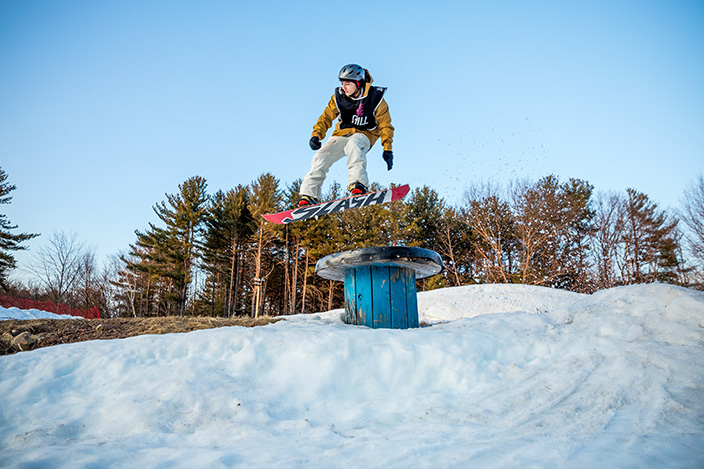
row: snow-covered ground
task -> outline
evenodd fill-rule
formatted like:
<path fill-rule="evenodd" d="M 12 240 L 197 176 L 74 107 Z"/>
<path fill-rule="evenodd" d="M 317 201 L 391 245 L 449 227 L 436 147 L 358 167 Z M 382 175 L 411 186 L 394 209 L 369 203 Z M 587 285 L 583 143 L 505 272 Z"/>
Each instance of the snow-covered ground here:
<path fill-rule="evenodd" d="M 0 307 L 0 320 L 9 320 L 14 319 L 21 320 L 44 319 L 84 319 L 81 317 L 66 315 L 61 315 L 35 309 L 25 310 L 13 307 L 9 308 Z"/>
<path fill-rule="evenodd" d="M 0 357 L 0 467 L 450 467 L 629 468 L 658 467 L 704 467 L 704 293 L 658 284 L 616 288 L 588 296 L 536 287 L 509 285 L 458 287 L 419 294 L 419 307 L 428 327 L 411 330 L 375 330 L 342 324 L 339 311 L 294 317 L 272 325 L 250 329 L 234 327 L 181 334 L 78 343 Z"/>

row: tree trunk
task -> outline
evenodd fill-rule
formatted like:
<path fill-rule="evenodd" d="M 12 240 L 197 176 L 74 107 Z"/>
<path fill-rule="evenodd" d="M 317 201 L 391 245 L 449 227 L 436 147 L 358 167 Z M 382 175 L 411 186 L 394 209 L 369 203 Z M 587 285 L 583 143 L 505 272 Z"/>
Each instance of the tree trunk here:
<path fill-rule="evenodd" d="M 304 275 L 303 294 L 303 298 L 302 302 L 301 313 L 304 313 L 305 311 L 306 298 L 307 280 L 308 258 L 308 251 L 306 248 L 305 267 Z"/>
<path fill-rule="evenodd" d="M 332 309 L 333 300 L 334 294 L 334 285 L 335 287 L 334 281 L 330 280 L 329 281 L 329 289 L 328 300 L 327 311 L 333 310 Z"/>
<path fill-rule="evenodd" d="M 236 237 L 232 242 L 231 264 L 230 267 L 230 278 L 229 283 L 226 309 L 226 313 L 227 317 L 231 317 L 233 309 L 232 305 L 233 297 L 233 285 L 235 269 L 235 259 L 237 254 L 236 243 Z"/>
<path fill-rule="evenodd" d="M 290 313 L 294 315 L 296 310 L 297 294 L 297 283 L 298 271 L 299 259 L 300 239 L 299 235 L 296 240 L 296 247 L 294 253 L 294 268 L 292 278 L 292 286 L 291 290 L 292 292 L 292 296 L 290 308 Z"/>
<path fill-rule="evenodd" d="M 242 271 L 242 266 L 243 264 L 242 259 L 244 255 L 242 248 L 237 257 L 235 283 L 233 298 L 232 308 L 232 312 L 237 316 L 237 310 L 239 294 L 239 287 L 241 283 Z"/>
<path fill-rule="evenodd" d="M 261 281 L 260 277 L 261 273 L 261 257 L 262 253 L 263 231 L 264 231 L 263 222 L 260 222 L 259 229 L 259 242 L 257 248 L 257 254 L 255 260 L 254 286 L 253 305 L 251 317 L 258 318 L 260 313 L 259 308 L 259 301 L 261 286 Z"/>

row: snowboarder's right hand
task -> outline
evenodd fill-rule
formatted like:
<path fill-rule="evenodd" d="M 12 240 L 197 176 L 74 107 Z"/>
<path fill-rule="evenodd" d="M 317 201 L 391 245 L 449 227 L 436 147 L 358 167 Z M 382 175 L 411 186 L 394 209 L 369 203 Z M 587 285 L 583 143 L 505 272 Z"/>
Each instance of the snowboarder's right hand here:
<path fill-rule="evenodd" d="M 312 150 L 318 150 L 321 148 L 321 144 L 319 139 L 317 136 L 313 136 L 310 140 L 309 144 Z"/>

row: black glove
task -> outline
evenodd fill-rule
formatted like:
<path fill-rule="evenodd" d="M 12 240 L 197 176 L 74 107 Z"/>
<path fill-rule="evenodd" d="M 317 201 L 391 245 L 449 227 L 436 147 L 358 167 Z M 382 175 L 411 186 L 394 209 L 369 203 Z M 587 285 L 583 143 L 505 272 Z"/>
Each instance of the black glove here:
<path fill-rule="evenodd" d="M 319 138 L 316 136 L 314 136 L 310 139 L 309 144 L 312 150 L 318 150 L 321 148 L 321 144 Z"/>
<path fill-rule="evenodd" d="M 391 171 L 393 164 L 393 155 L 392 151 L 388 151 L 384 150 L 382 156 L 384 160 L 387 164 L 387 170 Z"/>

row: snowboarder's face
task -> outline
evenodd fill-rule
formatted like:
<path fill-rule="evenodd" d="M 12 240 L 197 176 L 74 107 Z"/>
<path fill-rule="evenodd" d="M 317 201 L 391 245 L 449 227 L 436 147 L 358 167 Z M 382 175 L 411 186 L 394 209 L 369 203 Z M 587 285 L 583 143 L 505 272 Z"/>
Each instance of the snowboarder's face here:
<path fill-rule="evenodd" d="M 354 81 L 342 80 L 341 81 L 342 88 L 345 94 L 349 97 L 356 97 L 358 94 L 359 89 Z"/>

